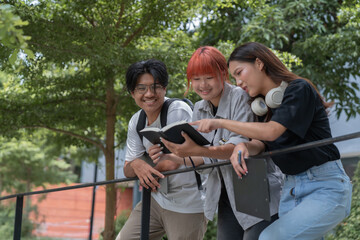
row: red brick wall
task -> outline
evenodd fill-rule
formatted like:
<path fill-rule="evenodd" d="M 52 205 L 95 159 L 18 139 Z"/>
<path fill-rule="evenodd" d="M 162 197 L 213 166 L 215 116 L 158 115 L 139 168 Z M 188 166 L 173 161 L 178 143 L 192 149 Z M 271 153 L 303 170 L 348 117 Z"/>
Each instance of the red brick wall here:
<path fill-rule="evenodd" d="M 91 210 L 92 193 L 93 187 L 89 187 L 87 188 L 83 188 L 50 193 L 46 194 L 46 198 L 42 200 L 40 199 L 44 198 L 44 194 L 40 195 L 35 195 L 30 197 L 31 204 L 37 206 L 38 217 L 31 213 L 30 219 L 40 225 L 33 231 L 34 235 L 58 238 L 81 239 L 88 239 L 89 235 L 89 229 Z M 98 239 L 99 235 L 104 227 L 105 207 L 105 186 L 98 186 L 96 192 L 96 197 L 94 213 L 93 240 Z M 132 187 L 119 187 L 117 190 L 117 214 L 124 210 L 131 210 L 132 206 Z M 67 186 L 63 184 L 62 185 L 50 186 L 47 187 L 47 189 Z M 33 190 L 41 190 L 41 188 Z"/>

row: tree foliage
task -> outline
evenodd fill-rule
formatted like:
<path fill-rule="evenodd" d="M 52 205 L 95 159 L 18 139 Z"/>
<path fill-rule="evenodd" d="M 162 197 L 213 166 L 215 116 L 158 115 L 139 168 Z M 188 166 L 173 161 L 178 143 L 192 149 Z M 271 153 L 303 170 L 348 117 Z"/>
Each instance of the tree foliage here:
<path fill-rule="evenodd" d="M 46 183 L 54 184 L 64 182 L 71 182 L 75 179 L 75 175 L 70 170 L 70 165 L 57 155 L 52 155 L 47 151 L 48 147 L 43 145 L 44 141 L 36 143 L 35 139 L 27 140 L 25 138 L 19 139 L 10 139 L 0 138 L 1 145 L 0 150 L 0 192 L 4 191 L 9 192 L 20 192 L 31 191 L 32 188 L 42 186 Z"/>
<path fill-rule="evenodd" d="M 75 181 L 75 176 L 72 172 L 71 165 L 61 158 L 57 151 L 53 151 L 53 145 L 46 143 L 47 139 L 42 136 L 41 131 L 31 135 L 25 134 L 23 130 L 16 138 L 8 138 L 0 137 L 0 192 L 4 194 L 24 192 L 32 191 L 36 187 L 41 186 L 45 188 L 47 184 L 69 183 Z M 9 239 L 13 236 L 15 213 L 15 202 L 11 201 L 0 201 L 0 234 L 5 239 Z M 32 230 L 35 226 L 28 218 L 30 212 L 36 211 L 36 207 L 31 205 L 31 198 L 26 198 L 23 217 L 22 237 L 30 237 Z"/>
<path fill-rule="evenodd" d="M 215 44 L 220 40 L 231 40 L 238 44 L 250 41 L 258 41 L 276 50 L 291 53 L 301 59 L 303 66 L 293 68 L 294 72 L 313 81 L 323 93 L 326 99 L 335 102 L 337 117 L 344 111 L 348 117 L 353 117 L 360 112 L 360 100 L 356 93 L 359 89 L 359 83 L 354 81 L 352 77 L 360 77 L 360 4 L 358 0 L 350 1 L 324 0 L 311 0 L 289 1 L 284 0 L 254 1 L 236 1 L 220 0 L 203 8 L 205 18 L 197 31 L 200 44 Z"/>
<path fill-rule="evenodd" d="M 28 47 L 26 40 L 31 38 L 23 35 L 23 31 L 19 27 L 28 25 L 28 22 L 21 20 L 19 16 L 12 14 L 12 8 L 10 5 L 2 4 L 0 7 L 0 43 L 9 48 L 10 52 L 6 52 L 11 54 L 9 60 L 12 65 L 15 61 L 20 50 L 24 51 L 29 57 L 34 57 L 33 53 Z"/>
<path fill-rule="evenodd" d="M 22 27 L 24 34 L 32 38 L 27 42 L 29 47 L 35 54 L 35 58 L 19 57 L 13 66 L 6 60 L 10 51 L 8 46 L 0 44 L 0 65 L 2 70 L 20 77 L 15 77 L 6 83 L 0 94 L 0 134 L 12 137 L 16 131 L 21 128 L 32 129 L 43 128 L 56 132 L 66 144 L 86 147 L 95 146 L 106 156 L 106 180 L 114 179 L 114 142 L 122 143 L 126 137 L 127 122 L 137 108 L 125 89 L 124 74 L 127 67 L 133 62 L 150 58 L 157 58 L 167 63 L 174 79 L 179 80 L 174 86 L 184 87 L 184 78 L 176 74 L 184 70 L 185 57 L 189 51 L 184 44 L 188 42 L 188 36 L 182 32 L 183 24 L 193 13 L 192 7 L 196 7 L 199 2 L 192 0 L 159 1 L 147 0 L 118 0 L 112 1 L 106 0 L 69 1 L 63 0 L 34 2 L 10 0 L 5 2 L 12 6 L 16 15 L 29 24 Z M 104 239 L 114 239 L 114 220 L 116 196 L 114 186 L 109 184 L 106 199 L 106 214 Z M 177 94 L 179 90 L 174 88 L 173 93 Z"/>

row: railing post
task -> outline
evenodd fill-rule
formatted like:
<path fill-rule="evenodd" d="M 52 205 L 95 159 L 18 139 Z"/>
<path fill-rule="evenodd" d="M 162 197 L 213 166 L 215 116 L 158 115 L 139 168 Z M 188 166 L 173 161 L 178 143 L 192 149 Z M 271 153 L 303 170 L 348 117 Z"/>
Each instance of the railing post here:
<path fill-rule="evenodd" d="M 92 240 L 93 228 L 94 212 L 95 205 L 96 191 L 97 186 L 93 186 L 92 199 L 91 209 L 90 224 L 89 236 L 89 240 Z M 97 171 L 98 165 L 99 164 L 95 163 L 94 176 L 94 183 L 98 182 L 97 181 Z"/>
<path fill-rule="evenodd" d="M 23 202 L 24 196 L 22 195 L 18 196 L 17 195 L 16 202 L 16 211 L 15 215 L 14 232 L 14 240 L 20 240 L 21 238 L 21 230 L 22 220 L 23 206 Z"/>
<path fill-rule="evenodd" d="M 143 188 L 142 195 L 142 207 L 141 226 L 141 240 L 149 240 L 149 229 L 150 213 L 151 195 L 151 189 L 147 189 Z"/>

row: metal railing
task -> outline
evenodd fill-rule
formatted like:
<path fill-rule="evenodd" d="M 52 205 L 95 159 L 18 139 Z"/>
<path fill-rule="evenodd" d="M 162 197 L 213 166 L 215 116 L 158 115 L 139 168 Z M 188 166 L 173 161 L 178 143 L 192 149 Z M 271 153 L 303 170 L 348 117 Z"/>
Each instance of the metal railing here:
<path fill-rule="evenodd" d="M 14 230 L 13 240 L 21 240 L 21 230 L 24 196 L 27 196 L 68 190 L 95 186 L 138 180 L 137 176 L 132 178 L 126 178 L 90 183 L 81 184 L 73 186 L 63 187 L 44 190 L 20 193 L 8 195 L 0 198 L 0 202 L 2 200 L 16 198 L 16 206 Z M 360 132 L 320 140 L 292 147 L 274 151 L 265 152 L 256 156 L 249 157 L 248 159 L 260 159 L 264 158 L 292 152 L 300 151 L 312 148 L 319 147 L 342 141 L 358 138 L 360 138 Z M 149 238 L 150 203 L 151 199 L 151 191 L 143 188 L 142 200 L 141 233 L 141 240 L 148 240 Z M 163 172 L 161 173 L 166 176 L 192 171 L 207 169 L 232 164 L 228 159 L 224 161 L 201 165 L 194 168 L 186 168 Z"/>

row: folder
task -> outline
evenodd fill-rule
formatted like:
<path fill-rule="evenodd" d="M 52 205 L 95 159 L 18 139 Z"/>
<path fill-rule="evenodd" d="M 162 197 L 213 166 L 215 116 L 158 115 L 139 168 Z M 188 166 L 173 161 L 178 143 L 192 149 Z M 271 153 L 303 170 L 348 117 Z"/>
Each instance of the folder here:
<path fill-rule="evenodd" d="M 270 202 L 269 185 L 267 175 L 267 163 L 265 159 L 245 159 L 248 170 L 248 174 L 240 179 L 232 167 L 232 175 L 236 208 L 237 211 L 253 216 L 269 221 L 271 220 L 270 209 Z"/>

